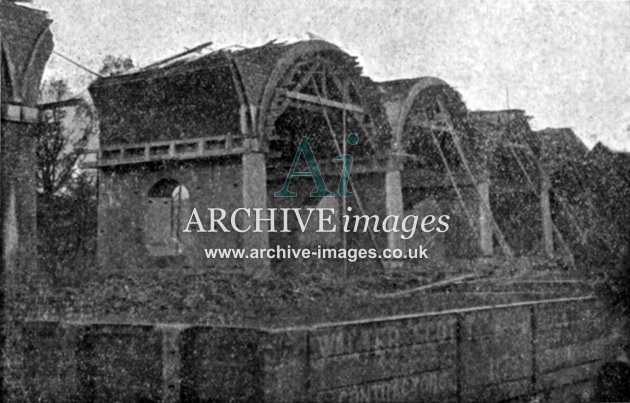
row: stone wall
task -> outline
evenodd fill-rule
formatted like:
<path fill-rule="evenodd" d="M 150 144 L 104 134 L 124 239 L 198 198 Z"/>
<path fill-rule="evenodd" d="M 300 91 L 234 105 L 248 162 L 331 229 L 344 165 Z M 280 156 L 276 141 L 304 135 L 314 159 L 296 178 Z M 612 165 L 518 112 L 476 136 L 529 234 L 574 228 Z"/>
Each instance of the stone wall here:
<path fill-rule="evenodd" d="M 501 401 L 536 395 L 544 401 L 587 400 L 592 396 L 594 379 L 601 364 L 607 360 L 612 328 L 602 311 L 601 303 L 591 298 L 565 298 L 560 299 L 493 306 L 282 329 L 255 329 L 232 327 L 202 327 L 178 325 L 119 325 L 31 322 L 24 324 L 24 389 L 27 400 L 48 400 L 65 401 L 90 399 L 96 401 L 215 401 L 220 400 L 291 401 L 300 400 L 349 402 L 360 401 Z"/>
<path fill-rule="evenodd" d="M 212 233 L 198 232 L 193 225 L 190 233 L 182 232 L 188 222 L 192 209 L 196 208 L 207 231 L 209 220 L 208 208 L 220 208 L 226 211 L 225 223 L 229 227 L 232 211 L 244 207 L 242 191 L 244 185 L 241 159 L 232 157 L 220 160 L 121 167 L 102 169 L 99 176 L 98 228 L 97 249 L 99 269 L 106 271 L 168 267 L 204 269 L 210 266 L 224 268 L 242 264 L 241 260 L 224 258 L 220 259 L 207 259 L 203 248 L 248 248 L 244 237 L 253 235 L 251 230 L 244 234 L 233 231 Z M 311 247 L 314 251 L 319 244 L 323 247 L 342 246 L 342 224 L 339 220 L 342 215 L 378 215 L 381 220 L 386 216 L 385 197 L 378 197 L 385 186 L 385 173 L 361 173 L 353 177 L 356 188 L 365 190 L 361 193 L 362 212 L 354 196 L 346 201 L 352 212 L 342 211 L 342 201 L 341 197 L 327 198 L 307 197 L 313 190 L 313 183 L 309 178 L 292 180 L 291 190 L 299 193 L 299 197 L 274 198 L 274 192 L 280 191 L 287 172 L 283 171 L 278 179 L 269 181 L 267 189 L 268 205 L 251 207 L 290 208 L 303 208 L 304 220 L 308 212 L 306 208 L 328 207 L 336 209 L 332 224 L 337 225 L 338 233 L 316 233 L 319 224 L 317 213 L 313 214 L 306 231 L 302 232 L 292 212 L 288 217 L 288 233 L 281 232 L 284 225 L 282 212 L 276 213 L 275 232 L 268 233 L 270 246 Z M 154 248 L 160 252 L 157 256 L 150 246 L 151 233 L 159 231 L 174 222 L 167 216 L 151 216 L 150 191 L 161 180 L 175 181 L 186 188 L 189 198 L 182 209 L 177 231 L 179 251 L 168 254 L 161 248 Z M 369 232 L 361 225 L 358 231 L 347 233 L 348 248 L 374 248 Z M 380 249 L 388 246 L 387 234 L 381 231 L 374 234 L 375 241 Z M 419 227 L 415 237 L 407 242 L 410 247 L 417 247 L 423 235 Z M 326 176 L 330 190 L 337 191 L 338 177 Z"/>
<path fill-rule="evenodd" d="M 234 260 L 226 259 L 207 260 L 203 248 L 219 248 L 240 247 L 243 241 L 237 232 L 223 233 L 180 232 L 186 227 L 192 208 L 196 208 L 204 224 L 208 223 L 208 208 L 221 208 L 226 211 L 228 224 L 231 212 L 243 205 L 240 189 L 242 188 L 242 172 L 240 159 L 227 159 L 221 163 L 198 162 L 176 165 L 167 164 L 157 167 L 131 167 L 102 170 L 99 179 L 98 233 L 98 260 L 100 268 L 108 270 L 115 269 L 130 270 L 162 266 L 179 267 L 186 266 L 200 268 L 210 265 L 230 266 L 236 264 Z M 158 257 L 152 256 L 147 246 L 147 239 L 156 225 L 171 225 L 171 220 L 149 216 L 149 193 L 152 187 L 162 179 L 174 180 L 185 187 L 190 195 L 182 211 L 178 234 L 180 251 L 167 260 L 164 256 Z"/>

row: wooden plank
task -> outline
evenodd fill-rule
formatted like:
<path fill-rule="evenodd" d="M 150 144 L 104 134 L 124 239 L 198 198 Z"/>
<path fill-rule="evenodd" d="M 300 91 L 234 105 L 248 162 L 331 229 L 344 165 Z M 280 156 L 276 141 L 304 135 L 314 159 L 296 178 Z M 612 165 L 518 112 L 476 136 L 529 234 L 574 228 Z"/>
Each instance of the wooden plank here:
<path fill-rule="evenodd" d="M 312 330 L 309 340 L 310 358 L 314 360 L 359 353 L 370 353 L 378 350 L 399 348 L 433 343 L 440 344 L 449 343 L 454 344 L 457 338 L 456 333 L 457 319 L 455 315 L 443 315 L 439 316 L 411 318 L 404 318 L 388 322 L 373 322 L 342 325 Z"/>
<path fill-rule="evenodd" d="M 78 106 L 82 102 L 82 98 L 71 98 L 69 99 L 52 102 L 36 105 L 39 110 L 44 110 L 61 108 Z"/>
<path fill-rule="evenodd" d="M 374 296 L 377 298 L 387 298 L 403 296 L 411 293 L 423 291 L 434 288 L 452 284 L 460 281 L 472 278 L 477 276 L 476 272 L 457 276 L 436 282 L 411 289 L 385 294 L 381 294 Z"/>
<path fill-rule="evenodd" d="M 346 386 L 338 388 L 315 391 L 314 401 L 319 402 L 373 402 L 394 401 L 398 402 L 437 401 L 446 403 L 451 402 L 457 402 L 456 389 L 456 371 L 449 369 L 412 374 L 405 376 Z"/>
<path fill-rule="evenodd" d="M 445 172 L 439 172 L 434 170 L 418 168 L 414 168 L 410 169 L 405 169 L 402 173 L 402 184 L 403 188 L 420 188 L 443 187 L 449 187 L 452 185 L 448 177 Z M 469 186 L 472 184 L 469 178 L 460 172 L 452 172 L 455 182 L 460 186 Z"/>
<path fill-rule="evenodd" d="M 498 144 L 501 145 L 507 148 L 513 148 L 522 150 L 529 154 L 535 155 L 528 145 L 524 144 L 507 141 L 503 141 Z"/>
<path fill-rule="evenodd" d="M 503 181 L 500 183 L 492 183 L 492 189 L 491 194 L 503 194 L 526 193 L 530 193 L 530 191 L 527 187 L 523 186 L 514 185 L 508 184 L 504 184 L 507 182 Z"/>
<path fill-rule="evenodd" d="M 531 311 L 531 307 L 513 307 L 512 309 L 498 310 L 490 310 L 462 313 L 461 328 L 461 340 L 464 342 L 473 342 L 489 338 L 495 338 L 503 336 L 514 337 L 531 336 L 532 330 L 530 323 Z"/>
<path fill-rule="evenodd" d="M 298 92 L 294 91 L 286 91 L 285 94 L 287 97 L 301 101 L 324 106 L 331 107 L 354 112 L 361 113 L 365 113 L 362 107 L 355 104 L 340 102 L 332 100 Z"/>
<path fill-rule="evenodd" d="M 150 64 L 140 69 L 140 71 L 145 71 L 147 70 L 163 64 L 182 57 L 189 54 L 197 52 L 212 45 L 213 41 L 209 41 L 182 52 L 178 53 L 174 55 Z"/>
<path fill-rule="evenodd" d="M 442 315 L 458 314 L 474 312 L 490 311 L 498 309 L 505 309 L 521 307 L 540 307 L 557 306 L 557 304 L 572 303 L 592 303 L 598 300 L 592 295 L 587 296 L 554 298 L 532 301 L 524 301 L 500 304 L 493 304 L 464 308 L 459 308 L 411 314 L 403 314 L 362 319 L 350 320 L 335 322 L 326 322 L 313 325 L 295 326 L 290 326 L 282 328 L 260 328 L 263 330 L 272 333 L 291 331 L 308 330 L 314 330 L 349 325 L 355 325 L 371 323 L 378 323 L 393 322 L 398 320 L 441 316 Z"/>
<path fill-rule="evenodd" d="M 421 120 L 413 119 L 411 120 L 412 126 L 421 128 L 433 131 L 438 132 L 452 133 L 453 131 L 450 127 L 446 126 L 437 125 L 437 124 Z"/>
<path fill-rule="evenodd" d="M 293 92 L 298 92 L 312 80 L 313 85 L 317 87 L 317 83 L 313 79 L 314 74 L 318 68 L 322 67 L 321 61 L 317 61 L 311 66 L 309 70 L 292 89 Z M 285 99 L 277 106 L 277 110 L 273 111 L 279 116 L 285 111 L 288 106 L 307 109 L 311 109 L 316 112 L 320 112 L 322 111 L 314 106 L 297 102 L 290 99 Z M 301 67 L 302 63 L 298 63 L 292 70 L 292 73 L 287 76 L 291 76 L 296 73 L 299 67 Z"/>
<path fill-rule="evenodd" d="M 313 389 L 318 390 L 348 386 L 381 380 L 394 377 L 404 377 L 419 372 L 449 369 L 455 367 L 455 349 L 452 343 L 431 343 L 427 344 L 388 349 L 381 349 L 366 353 L 359 353 L 330 357 L 313 361 L 311 365 L 310 381 Z"/>
<path fill-rule="evenodd" d="M 531 379 L 518 379 L 520 380 L 507 381 L 503 381 L 497 384 L 487 385 L 465 388 L 462 390 L 460 400 L 457 401 L 461 403 L 476 402 L 487 402 L 508 401 L 512 401 L 511 398 L 527 395 L 531 390 Z"/>
<path fill-rule="evenodd" d="M 606 349 L 611 343 L 610 339 L 604 338 L 592 340 L 586 342 L 570 344 L 551 349 L 547 349 L 538 352 L 537 363 L 537 369 L 540 374 L 544 374 L 552 372 L 557 372 L 567 368 L 577 366 L 599 360 L 604 358 L 604 353 Z"/>
<path fill-rule="evenodd" d="M 540 375 L 537 379 L 536 386 L 538 390 L 557 388 L 564 385 L 573 384 L 586 380 L 595 378 L 598 370 L 603 363 L 603 360 L 599 360 L 577 366 L 553 372 Z"/>
<path fill-rule="evenodd" d="M 322 105 L 318 105 L 309 103 L 302 102 L 294 99 L 288 99 L 286 103 L 286 107 L 288 108 L 289 107 L 301 110 L 303 110 L 315 113 L 321 113 L 322 109 Z"/>

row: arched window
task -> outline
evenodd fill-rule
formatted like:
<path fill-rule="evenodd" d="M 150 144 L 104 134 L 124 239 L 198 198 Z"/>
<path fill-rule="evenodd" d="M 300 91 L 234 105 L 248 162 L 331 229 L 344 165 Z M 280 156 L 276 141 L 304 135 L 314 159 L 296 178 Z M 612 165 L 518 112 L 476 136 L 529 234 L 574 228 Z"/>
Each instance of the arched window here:
<path fill-rule="evenodd" d="M 146 216 L 145 235 L 145 242 L 150 254 L 154 256 L 171 256 L 181 253 L 180 237 L 182 229 L 182 224 L 188 217 L 189 212 L 188 204 L 189 194 L 187 189 L 177 181 L 172 179 L 162 179 L 155 184 L 149 191 L 148 196 L 148 204 Z"/>

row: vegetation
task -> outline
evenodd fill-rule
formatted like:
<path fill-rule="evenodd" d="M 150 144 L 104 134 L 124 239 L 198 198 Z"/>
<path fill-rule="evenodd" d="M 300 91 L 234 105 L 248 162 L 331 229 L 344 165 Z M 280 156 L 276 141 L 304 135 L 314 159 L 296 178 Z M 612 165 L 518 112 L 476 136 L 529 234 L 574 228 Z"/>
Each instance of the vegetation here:
<path fill-rule="evenodd" d="M 43 119 L 34 127 L 34 134 L 37 140 L 36 156 L 37 160 L 37 183 L 40 193 L 46 197 L 50 197 L 66 190 L 67 186 L 73 182 L 77 169 L 77 164 L 84 154 L 85 148 L 89 140 L 97 134 L 97 124 L 93 108 L 87 101 L 81 98 L 74 98 L 76 102 L 72 107 L 54 106 L 42 112 Z M 68 84 L 62 78 L 45 82 L 40 91 L 40 103 L 59 103 L 72 97 Z"/>
<path fill-rule="evenodd" d="M 99 72 L 102 76 L 110 76 L 120 74 L 125 72 L 133 68 L 134 64 L 132 59 L 128 57 L 122 57 L 118 56 L 108 55 L 103 60 L 103 65 Z"/>
<path fill-rule="evenodd" d="M 343 263 L 339 261 L 305 261 L 285 260 L 274 263 L 272 273 L 262 279 L 247 275 L 237 267 L 221 271 L 205 268 L 184 270 L 163 268 L 135 269 L 131 268 L 115 272 L 93 273 L 88 280 L 76 286 L 60 286 L 37 293 L 37 297 L 26 302 L 23 308 L 27 316 L 48 319 L 125 322 L 186 323 L 212 325 L 221 324 L 279 326 L 376 317 L 386 315 L 413 313 L 572 295 L 582 295 L 589 291 L 577 283 L 571 291 L 543 281 L 534 293 L 530 288 L 519 288 L 522 292 L 497 293 L 492 291 L 501 290 L 501 278 L 506 285 L 513 280 L 531 280 L 558 279 L 560 273 L 546 262 L 523 261 L 517 262 L 498 259 L 494 261 L 455 260 L 448 262 L 431 262 L 384 270 L 378 267 L 368 268 L 370 261 L 361 261 L 349 266 L 347 278 L 343 276 Z M 480 282 L 465 285 L 470 292 L 461 293 L 456 285 L 446 286 L 424 291 L 410 292 L 403 295 L 391 295 L 392 292 L 412 289 L 456 276 L 463 273 L 476 273 Z"/>
<path fill-rule="evenodd" d="M 38 209 L 37 213 L 39 266 L 55 284 L 61 281 L 75 280 L 82 269 L 94 265 L 96 226 L 96 199 L 95 174 L 79 170 L 78 166 L 85 156 L 85 149 L 90 139 L 96 135 L 97 125 L 92 106 L 85 99 L 77 98 L 72 107 L 54 106 L 44 111 L 42 121 L 34 127 L 34 134 L 37 140 L 36 152 L 37 162 Z M 41 102 L 58 105 L 72 96 L 65 80 L 52 80 L 44 83 L 40 92 Z"/>
<path fill-rule="evenodd" d="M 39 266 L 55 285 L 75 285 L 85 281 L 88 269 L 96 266 L 97 191 L 95 170 L 82 170 L 79 165 L 85 158 L 87 144 L 98 135 L 98 124 L 94 108 L 89 98 L 73 95 L 65 79 L 53 79 L 43 83 L 40 92 L 40 103 L 52 105 L 43 112 L 41 122 L 35 126 L 33 131 L 37 141 L 36 153 L 37 167 L 38 209 L 37 213 Z M 135 66 L 131 58 L 108 55 L 104 59 L 99 74 L 106 76 L 121 74 Z M 69 99 L 74 102 L 66 103 Z"/>

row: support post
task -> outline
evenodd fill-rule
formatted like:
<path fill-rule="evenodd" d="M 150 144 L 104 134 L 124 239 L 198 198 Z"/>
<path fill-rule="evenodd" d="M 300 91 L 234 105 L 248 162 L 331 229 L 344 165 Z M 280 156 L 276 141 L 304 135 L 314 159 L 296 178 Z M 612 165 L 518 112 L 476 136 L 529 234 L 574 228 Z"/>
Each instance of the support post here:
<path fill-rule="evenodd" d="M 477 184 L 477 190 L 479 197 L 479 242 L 480 250 L 483 256 L 493 256 L 493 243 L 492 212 L 490 202 L 490 187 L 487 169 L 485 170 Z"/>
<path fill-rule="evenodd" d="M 251 225 L 252 230 L 242 233 L 243 241 L 242 246 L 245 250 L 245 253 L 249 253 L 253 249 L 267 249 L 269 246 L 268 230 L 269 226 L 269 221 L 262 221 L 260 225 L 262 232 L 254 232 L 256 215 L 253 209 L 258 208 L 262 209 L 260 217 L 264 219 L 268 218 L 267 209 L 267 180 L 265 159 L 265 155 L 260 152 L 253 152 L 249 151 L 242 155 L 243 190 L 243 208 L 249 208 L 251 212 L 250 217 L 244 216 L 244 227 Z M 264 275 L 271 265 L 268 258 L 262 259 L 247 259 L 244 261 L 245 271 L 250 274 L 260 275 Z M 256 273 L 257 269 L 262 272 Z"/>
<path fill-rule="evenodd" d="M 554 255 L 553 224 L 550 203 L 550 191 L 551 185 L 550 180 L 546 172 L 541 169 L 541 183 L 540 204 L 542 219 L 543 243 L 546 256 L 552 258 Z"/>
<path fill-rule="evenodd" d="M 401 217 L 404 215 L 401 179 L 401 175 L 399 170 L 387 170 L 385 178 L 386 202 L 386 215 L 393 215 Z M 402 248 L 402 240 L 399 233 L 394 232 L 389 232 L 387 235 L 387 244 L 389 249 L 397 249 Z"/>
<path fill-rule="evenodd" d="M 30 133 L 30 124 L 38 122 L 37 94 L 45 64 L 53 49 L 52 35 L 49 29 L 51 23 L 46 14 L 6 1 L 0 1 L 0 41 L 4 50 L 10 48 L 16 52 L 3 53 L 0 62 L 0 86 L 7 86 L 0 89 L 0 191 L 0 318 L 2 322 L 0 333 L 0 358 L 2 362 L 0 370 L 0 400 L 14 400 L 16 381 L 20 374 L 15 373 L 23 357 L 19 347 L 19 335 L 16 323 L 19 311 L 14 308 L 16 288 L 14 284 L 41 279 L 37 269 L 36 242 L 36 225 L 35 140 Z M 20 68 L 15 68 L 19 62 Z"/>

